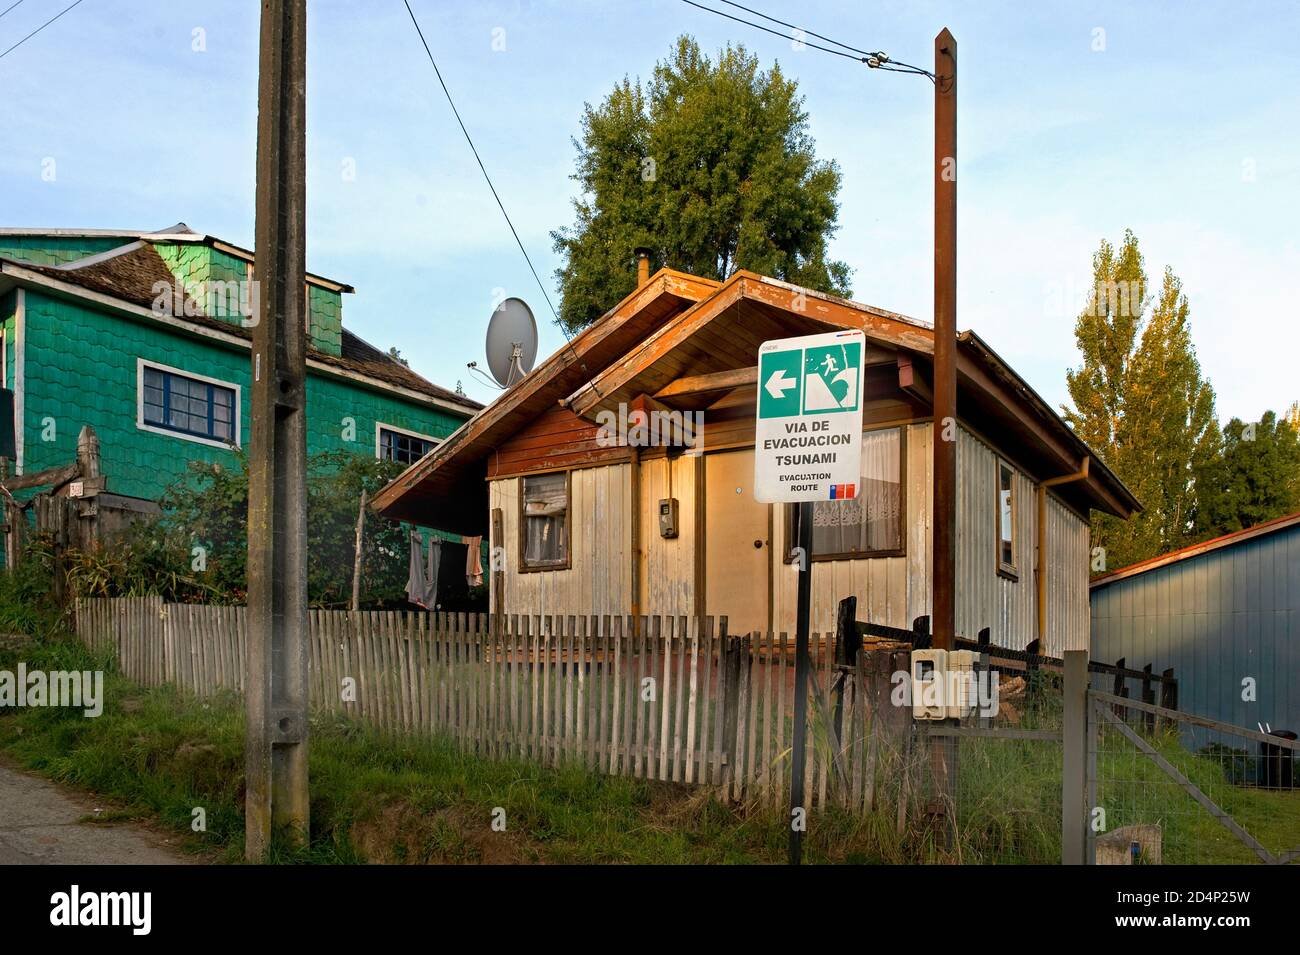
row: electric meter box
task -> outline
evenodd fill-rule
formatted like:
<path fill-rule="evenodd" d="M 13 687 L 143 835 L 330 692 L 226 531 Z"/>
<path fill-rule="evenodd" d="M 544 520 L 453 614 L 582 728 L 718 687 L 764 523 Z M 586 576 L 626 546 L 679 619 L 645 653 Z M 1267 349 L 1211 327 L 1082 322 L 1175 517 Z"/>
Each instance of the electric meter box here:
<path fill-rule="evenodd" d="M 977 655 L 974 651 L 964 650 L 948 651 L 947 658 L 948 681 L 945 687 L 945 700 L 948 719 L 966 719 L 974 713 L 978 703 L 975 666 Z"/>
<path fill-rule="evenodd" d="M 911 693 L 913 718 L 917 720 L 942 720 L 946 718 L 945 694 L 946 690 L 948 651 L 941 649 L 912 650 L 911 657 Z"/>
<path fill-rule="evenodd" d="M 658 503 L 659 515 L 659 533 L 662 538 L 669 539 L 678 538 L 678 499 L 674 498 L 660 499 Z"/>

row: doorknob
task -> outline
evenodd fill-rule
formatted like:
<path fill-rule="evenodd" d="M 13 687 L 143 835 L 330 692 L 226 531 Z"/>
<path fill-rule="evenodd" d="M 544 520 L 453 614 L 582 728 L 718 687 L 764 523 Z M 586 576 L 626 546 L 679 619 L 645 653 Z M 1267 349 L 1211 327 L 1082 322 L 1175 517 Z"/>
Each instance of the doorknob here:
<path fill-rule="evenodd" d="M 754 539 L 754 545 L 755 549 L 761 549 L 764 543 L 761 539 Z"/>

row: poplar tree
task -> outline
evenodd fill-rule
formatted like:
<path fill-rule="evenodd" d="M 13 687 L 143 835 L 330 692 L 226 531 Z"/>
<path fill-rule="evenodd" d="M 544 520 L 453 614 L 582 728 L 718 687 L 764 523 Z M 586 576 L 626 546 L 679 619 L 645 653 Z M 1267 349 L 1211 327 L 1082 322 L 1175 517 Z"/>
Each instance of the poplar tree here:
<path fill-rule="evenodd" d="M 585 106 L 575 175 L 582 192 L 574 201 L 575 224 L 551 233 L 555 249 L 565 261 L 555 273 L 562 291 L 561 324 L 572 332 L 587 326 L 635 288 L 634 249 L 650 248 L 653 269 L 666 266 L 720 281 L 743 268 L 844 297 L 850 294 L 848 266 L 828 258 L 827 243 L 836 230 L 840 173 L 834 161 L 818 161 L 798 87 L 775 65 L 764 71 L 743 46 L 727 46 L 713 59 L 703 54 L 693 38 L 681 36 L 670 58 L 658 63 L 648 84 L 623 78 L 598 107 Z"/>
<path fill-rule="evenodd" d="M 1063 407 L 1065 419 L 1139 499 L 1145 509 L 1127 522 L 1099 513 L 1092 521 L 1093 544 L 1104 548 L 1106 569 L 1113 569 L 1181 547 L 1195 538 L 1196 477 L 1212 463 L 1221 443 L 1213 389 L 1203 377 L 1191 339 L 1189 305 L 1178 278 L 1166 267 L 1159 289 L 1153 294 L 1149 289 L 1143 258 L 1136 237 L 1128 230 L 1118 250 L 1104 239 L 1093 261 L 1094 282 L 1074 330 L 1083 363 L 1066 374 L 1073 407 Z"/>

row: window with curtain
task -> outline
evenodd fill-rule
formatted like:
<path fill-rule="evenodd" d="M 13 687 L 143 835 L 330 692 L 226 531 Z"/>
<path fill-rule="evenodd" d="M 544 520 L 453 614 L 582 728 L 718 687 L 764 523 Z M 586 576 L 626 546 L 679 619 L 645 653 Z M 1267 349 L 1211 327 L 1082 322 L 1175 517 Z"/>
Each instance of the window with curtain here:
<path fill-rule="evenodd" d="M 522 478 L 522 562 L 525 569 L 563 568 L 569 566 L 567 520 L 569 485 L 567 472 L 526 477 Z"/>
<path fill-rule="evenodd" d="M 862 475 L 858 496 L 853 499 L 815 502 L 813 506 L 813 559 L 839 559 L 902 554 L 903 550 L 903 507 L 902 430 L 895 428 L 864 433 L 862 440 Z M 789 538 L 791 548 L 797 546 L 799 531 L 799 506 L 790 505 Z"/>

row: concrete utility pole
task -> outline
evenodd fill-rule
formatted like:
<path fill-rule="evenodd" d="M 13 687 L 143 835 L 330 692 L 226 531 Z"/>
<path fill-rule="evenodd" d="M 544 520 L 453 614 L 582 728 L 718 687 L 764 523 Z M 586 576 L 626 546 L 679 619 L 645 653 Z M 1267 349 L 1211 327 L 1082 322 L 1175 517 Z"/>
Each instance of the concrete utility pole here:
<path fill-rule="evenodd" d="M 306 842 L 309 824 L 307 715 L 306 469 L 305 184 L 305 0 L 263 0 L 260 33 L 254 281 L 260 284 L 252 350 L 252 423 L 249 455 L 248 574 L 248 650 L 246 680 L 246 856 L 251 862 L 265 859 L 273 828 L 284 830 L 291 841 Z"/>
<path fill-rule="evenodd" d="M 932 540 L 933 594 L 932 645 L 938 649 L 952 650 L 955 630 L 956 420 L 956 247 L 957 227 L 956 42 L 946 27 L 935 38 L 934 301 L 933 511 Z M 946 430 L 952 440 L 943 439 Z"/>

